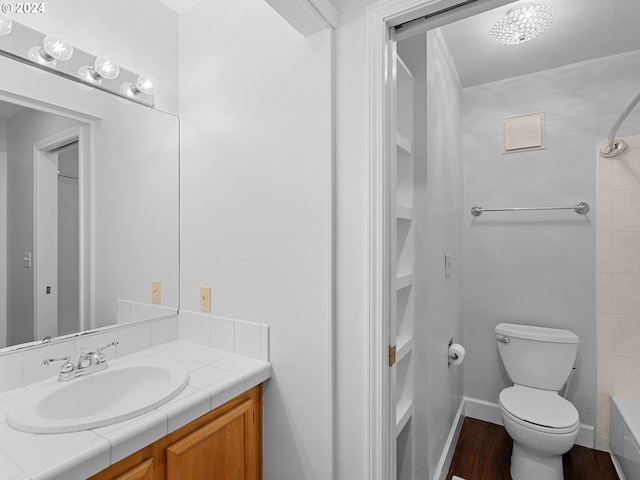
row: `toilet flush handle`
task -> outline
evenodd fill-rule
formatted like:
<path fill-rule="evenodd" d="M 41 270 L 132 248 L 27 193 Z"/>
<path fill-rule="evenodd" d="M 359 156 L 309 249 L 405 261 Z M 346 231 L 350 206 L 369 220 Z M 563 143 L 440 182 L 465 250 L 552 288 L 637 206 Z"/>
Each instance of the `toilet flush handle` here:
<path fill-rule="evenodd" d="M 506 344 L 510 343 L 510 338 L 507 336 L 503 336 L 499 337 L 496 337 L 497 340 L 501 342 Z"/>

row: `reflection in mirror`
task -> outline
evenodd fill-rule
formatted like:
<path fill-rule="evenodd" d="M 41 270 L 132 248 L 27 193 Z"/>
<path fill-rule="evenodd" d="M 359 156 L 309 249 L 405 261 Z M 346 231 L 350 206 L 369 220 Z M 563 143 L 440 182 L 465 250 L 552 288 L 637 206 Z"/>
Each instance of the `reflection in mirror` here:
<path fill-rule="evenodd" d="M 178 307 L 178 119 L 171 115 L 94 90 L 82 90 L 72 82 L 0 57 L 0 82 L 0 347 L 12 346 L 120 323 L 127 323 L 175 314 Z M 152 296 L 152 282 L 159 282 L 161 289 Z"/>

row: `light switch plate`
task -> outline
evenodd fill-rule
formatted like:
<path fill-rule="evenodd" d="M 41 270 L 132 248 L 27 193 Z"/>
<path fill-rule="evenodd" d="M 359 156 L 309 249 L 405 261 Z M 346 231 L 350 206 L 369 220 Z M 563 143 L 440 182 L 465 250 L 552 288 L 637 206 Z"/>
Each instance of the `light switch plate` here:
<path fill-rule="evenodd" d="M 211 312 L 211 287 L 200 287 L 200 312 Z"/>
<path fill-rule="evenodd" d="M 160 304 L 161 302 L 161 282 L 159 281 L 152 281 L 152 304 Z"/>
<path fill-rule="evenodd" d="M 445 276 L 448 277 L 451 275 L 452 269 L 452 254 L 445 254 Z"/>

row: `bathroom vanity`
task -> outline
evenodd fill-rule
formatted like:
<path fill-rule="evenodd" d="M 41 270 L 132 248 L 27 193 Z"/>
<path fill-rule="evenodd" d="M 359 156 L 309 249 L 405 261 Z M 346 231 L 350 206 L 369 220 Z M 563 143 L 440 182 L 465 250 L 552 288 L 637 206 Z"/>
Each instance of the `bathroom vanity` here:
<path fill-rule="evenodd" d="M 13 404 L 19 403 L 36 389 L 50 386 L 56 379 L 52 378 L 0 393 L 0 480 L 79 480 L 194 479 L 201 478 L 262 480 L 262 384 L 271 377 L 271 363 L 256 356 L 248 356 L 242 352 L 210 347 L 182 339 L 176 339 L 108 360 L 110 368 L 84 378 L 99 378 L 110 371 L 116 372 L 125 365 L 173 363 L 188 371 L 188 382 L 181 392 L 166 402 L 140 415 L 113 423 L 58 433 L 30 433 L 13 428 L 8 420 Z M 121 382 L 108 387 L 116 391 L 116 398 L 126 397 L 125 385 Z M 129 331 L 119 337 L 119 350 L 133 334 Z M 119 331 L 99 334 L 99 345 L 106 344 L 103 337 L 117 335 Z M 37 352 L 34 358 L 40 358 L 43 352 Z M 83 382 L 83 378 L 67 382 Z"/>
<path fill-rule="evenodd" d="M 200 478 L 261 480 L 262 476 L 262 385 L 258 385 L 172 433 L 133 454 L 94 476 L 89 480 L 167 480 Z"/>

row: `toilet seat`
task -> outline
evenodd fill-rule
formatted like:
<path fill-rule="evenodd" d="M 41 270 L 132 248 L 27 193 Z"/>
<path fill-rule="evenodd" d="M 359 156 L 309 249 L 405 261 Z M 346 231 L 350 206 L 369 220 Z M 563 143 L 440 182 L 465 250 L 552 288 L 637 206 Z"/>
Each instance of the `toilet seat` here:
<path fill-rule="evenodd" d="M 515 422 L 527 428 L 547 433 L 558 434 L 573 432 L 579 428 L 579 417 L 576 408 L 568 401 L 560 396 L 554 391 L 538 389 L 520 385 L 516 385 L 505 389 L 499 395 L 499 404 L 504 413 Z"/>

